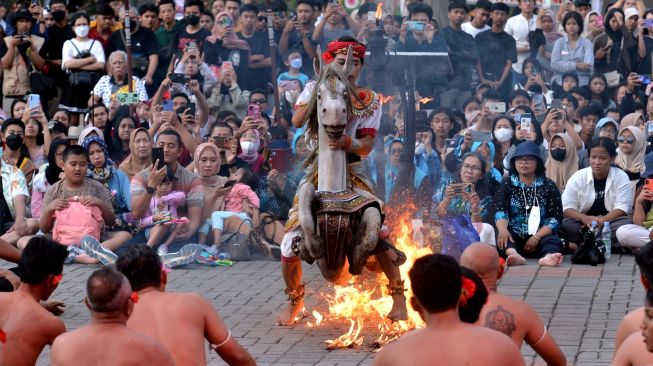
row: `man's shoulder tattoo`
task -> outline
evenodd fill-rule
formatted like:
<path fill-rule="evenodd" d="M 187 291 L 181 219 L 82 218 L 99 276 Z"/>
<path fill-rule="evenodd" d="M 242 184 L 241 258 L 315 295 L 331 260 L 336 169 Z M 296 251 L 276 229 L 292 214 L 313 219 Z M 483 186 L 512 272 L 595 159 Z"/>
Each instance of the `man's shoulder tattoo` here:
<path fill-rule="evenodd" d="M 505 309 L 499 304 L 498 307 L 488 312 L 485 317 L 485 322 L 484 326 L 491 329 L 501 332 L 512 338 L 512 334 L 516 329 L 515 318 L 513 314 Z"/>

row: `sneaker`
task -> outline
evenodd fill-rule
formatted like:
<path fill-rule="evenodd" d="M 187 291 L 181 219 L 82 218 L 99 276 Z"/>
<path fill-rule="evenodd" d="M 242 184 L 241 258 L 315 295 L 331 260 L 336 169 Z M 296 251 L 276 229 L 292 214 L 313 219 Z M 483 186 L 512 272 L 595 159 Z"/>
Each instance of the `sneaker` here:
<path fill-rule="evenodd" d="M 99 260 L 102 265 L 106 265 L 115 263 L 118 257 L 116 254 L 102 246 L 99 241 L 94 238 L 90 236 L 86 235 L 81 240 L 81 248 L 91 257 Z"/>
<path fill-rule="evenodd" d="M 199 245 L 193 244 L 188 244 L 175 253 L 171 253 L 160 256 L 162 260 L 165 265 L 171 268 L 191 263 L 195 261 L 201 253 L 202 249 Z"/>
<path fill-rule="evenodd" d="M 75 259 L 77 255 L 77 251 L 75 246 L 72 245 L 68 247 L 68 255 L 65 260 L 64 263 L 67 264 L 71 264 L 75 263 Z"/>
<path fill-rule="evenodd" d="M 163 244 L 158 247 L 157 252 L 158 255 L 161 256 L 168 254 L 168 246 Z"/>

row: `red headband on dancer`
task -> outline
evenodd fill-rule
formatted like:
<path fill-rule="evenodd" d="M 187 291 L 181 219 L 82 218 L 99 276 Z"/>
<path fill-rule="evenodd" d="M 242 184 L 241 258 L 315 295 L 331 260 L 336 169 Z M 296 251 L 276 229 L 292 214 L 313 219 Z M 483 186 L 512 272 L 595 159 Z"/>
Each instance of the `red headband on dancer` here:
<path fill-rule="evenodd" d="M 365 46 L 359 43 L 355 42 L 344 42 L 334 41 L 329 43 L 327 49 L 322 55 L 322 59 L 328 64 L 332 62 L 337 54 L 342 54 L 347 55 L 348 47 L 351 46 L 352 48 L 353 57 L 364 59 L 366 50 Z"/>

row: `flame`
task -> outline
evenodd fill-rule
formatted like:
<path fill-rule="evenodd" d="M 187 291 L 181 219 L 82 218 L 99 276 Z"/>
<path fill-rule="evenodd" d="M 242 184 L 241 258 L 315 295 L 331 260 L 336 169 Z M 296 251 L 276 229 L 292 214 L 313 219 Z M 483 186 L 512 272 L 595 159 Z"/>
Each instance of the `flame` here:
<path fill-rule="evenodd" d="M 419 101 L 420 104 L 425 104 L 430 102 L 433 101 L 433 98 L 423 97 L 425 98 L 421 98 Z"/>
<path fill-rule="evenodd" d="M 383 15 L 383 11 L 382 9 L 383 3 L 381 2 L 378 4 L 377 5 L 375 17 L 377 21 L 381 20 Z"/>
<path fill-rule="evenodd" d="M 381 103 L 381 104 L 385 104 L 393 100 L 395 98 L 392 96 L 386 96 L 382 94 L 379 94 L 379 99 Z"/>
<path fill-rule="evenodd" d="M 316 326 L 323 322 L 334 323 L 349 323 L 349 331 L 334 339 L 325 341 L 327 349 L 346 348 L 357 348 L 362 345 L 365 337 L 362 333 L 364 329 L 378 333 L 377 338 L 369 345 L 374 348 L 380 348 L 384 345 L 398 338 L 407 331 L 426 325 L 418 314 L 407 304 L 412 295 L 408 272 L 417 258 L 432 253 L 431 247 L 423 247 L 413 239 L 413 226 L 410 218 L 414 209 L 414 205 L 405 205 L 402 212 L 395 212 L 395 221 L 390 218 L 394 214 L 388 211 L 388 221 L 394 221 L 395 225 L 390 224 L 395 246 L 406 254 L 407 260 L 400 268 L 401 277 L 405 282 L 408 317 L 405 321 L 390 322 L 386 317 L 391 310 L 393 303 L 387 287 L 388 281 L 383 272 L 369 277 L 365 273 L 344 286 L 334 286 L 334 294 L 321 294 L 328 304 L 328 312 L 323 314 L 315 309 L 312 313 L 317 322 L 308 326 Z M 377 324 L 376 329 L 372 328 L 371 324 Z"/>

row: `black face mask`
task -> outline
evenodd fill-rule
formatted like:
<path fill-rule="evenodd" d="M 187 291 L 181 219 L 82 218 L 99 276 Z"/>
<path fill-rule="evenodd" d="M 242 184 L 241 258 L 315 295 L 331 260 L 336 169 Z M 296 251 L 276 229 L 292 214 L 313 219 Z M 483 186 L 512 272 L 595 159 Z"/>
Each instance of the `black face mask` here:
<path fill-rule="evenodd" d="M 15 151 L 19 149 L 23 144 L 23 140 L 22 136 L 16 135 L 15 134 L 7 136 L 6 140 L 6 144 L 8 148 Z"/>
<path fill-rule="evenodd" d="M 63 21 L 66 17 L 66 12 L 63 10 L 56 10 L 51 13 L 51 14 L 55 22 L 59 22 Z"/>
<path fill-rule="evenodd" d="M 550 151 L 552 158 L 556 160 L 557 161 L 563 161 L 566 155 L 566 149 L 556 148 Z"/>
<path fill-rule="evenodd" d="M 200 21 L 200 17 L 197 15 L 189 15 L 184 18 L 189 25 L 194 26 L 198 25 Z"/>

